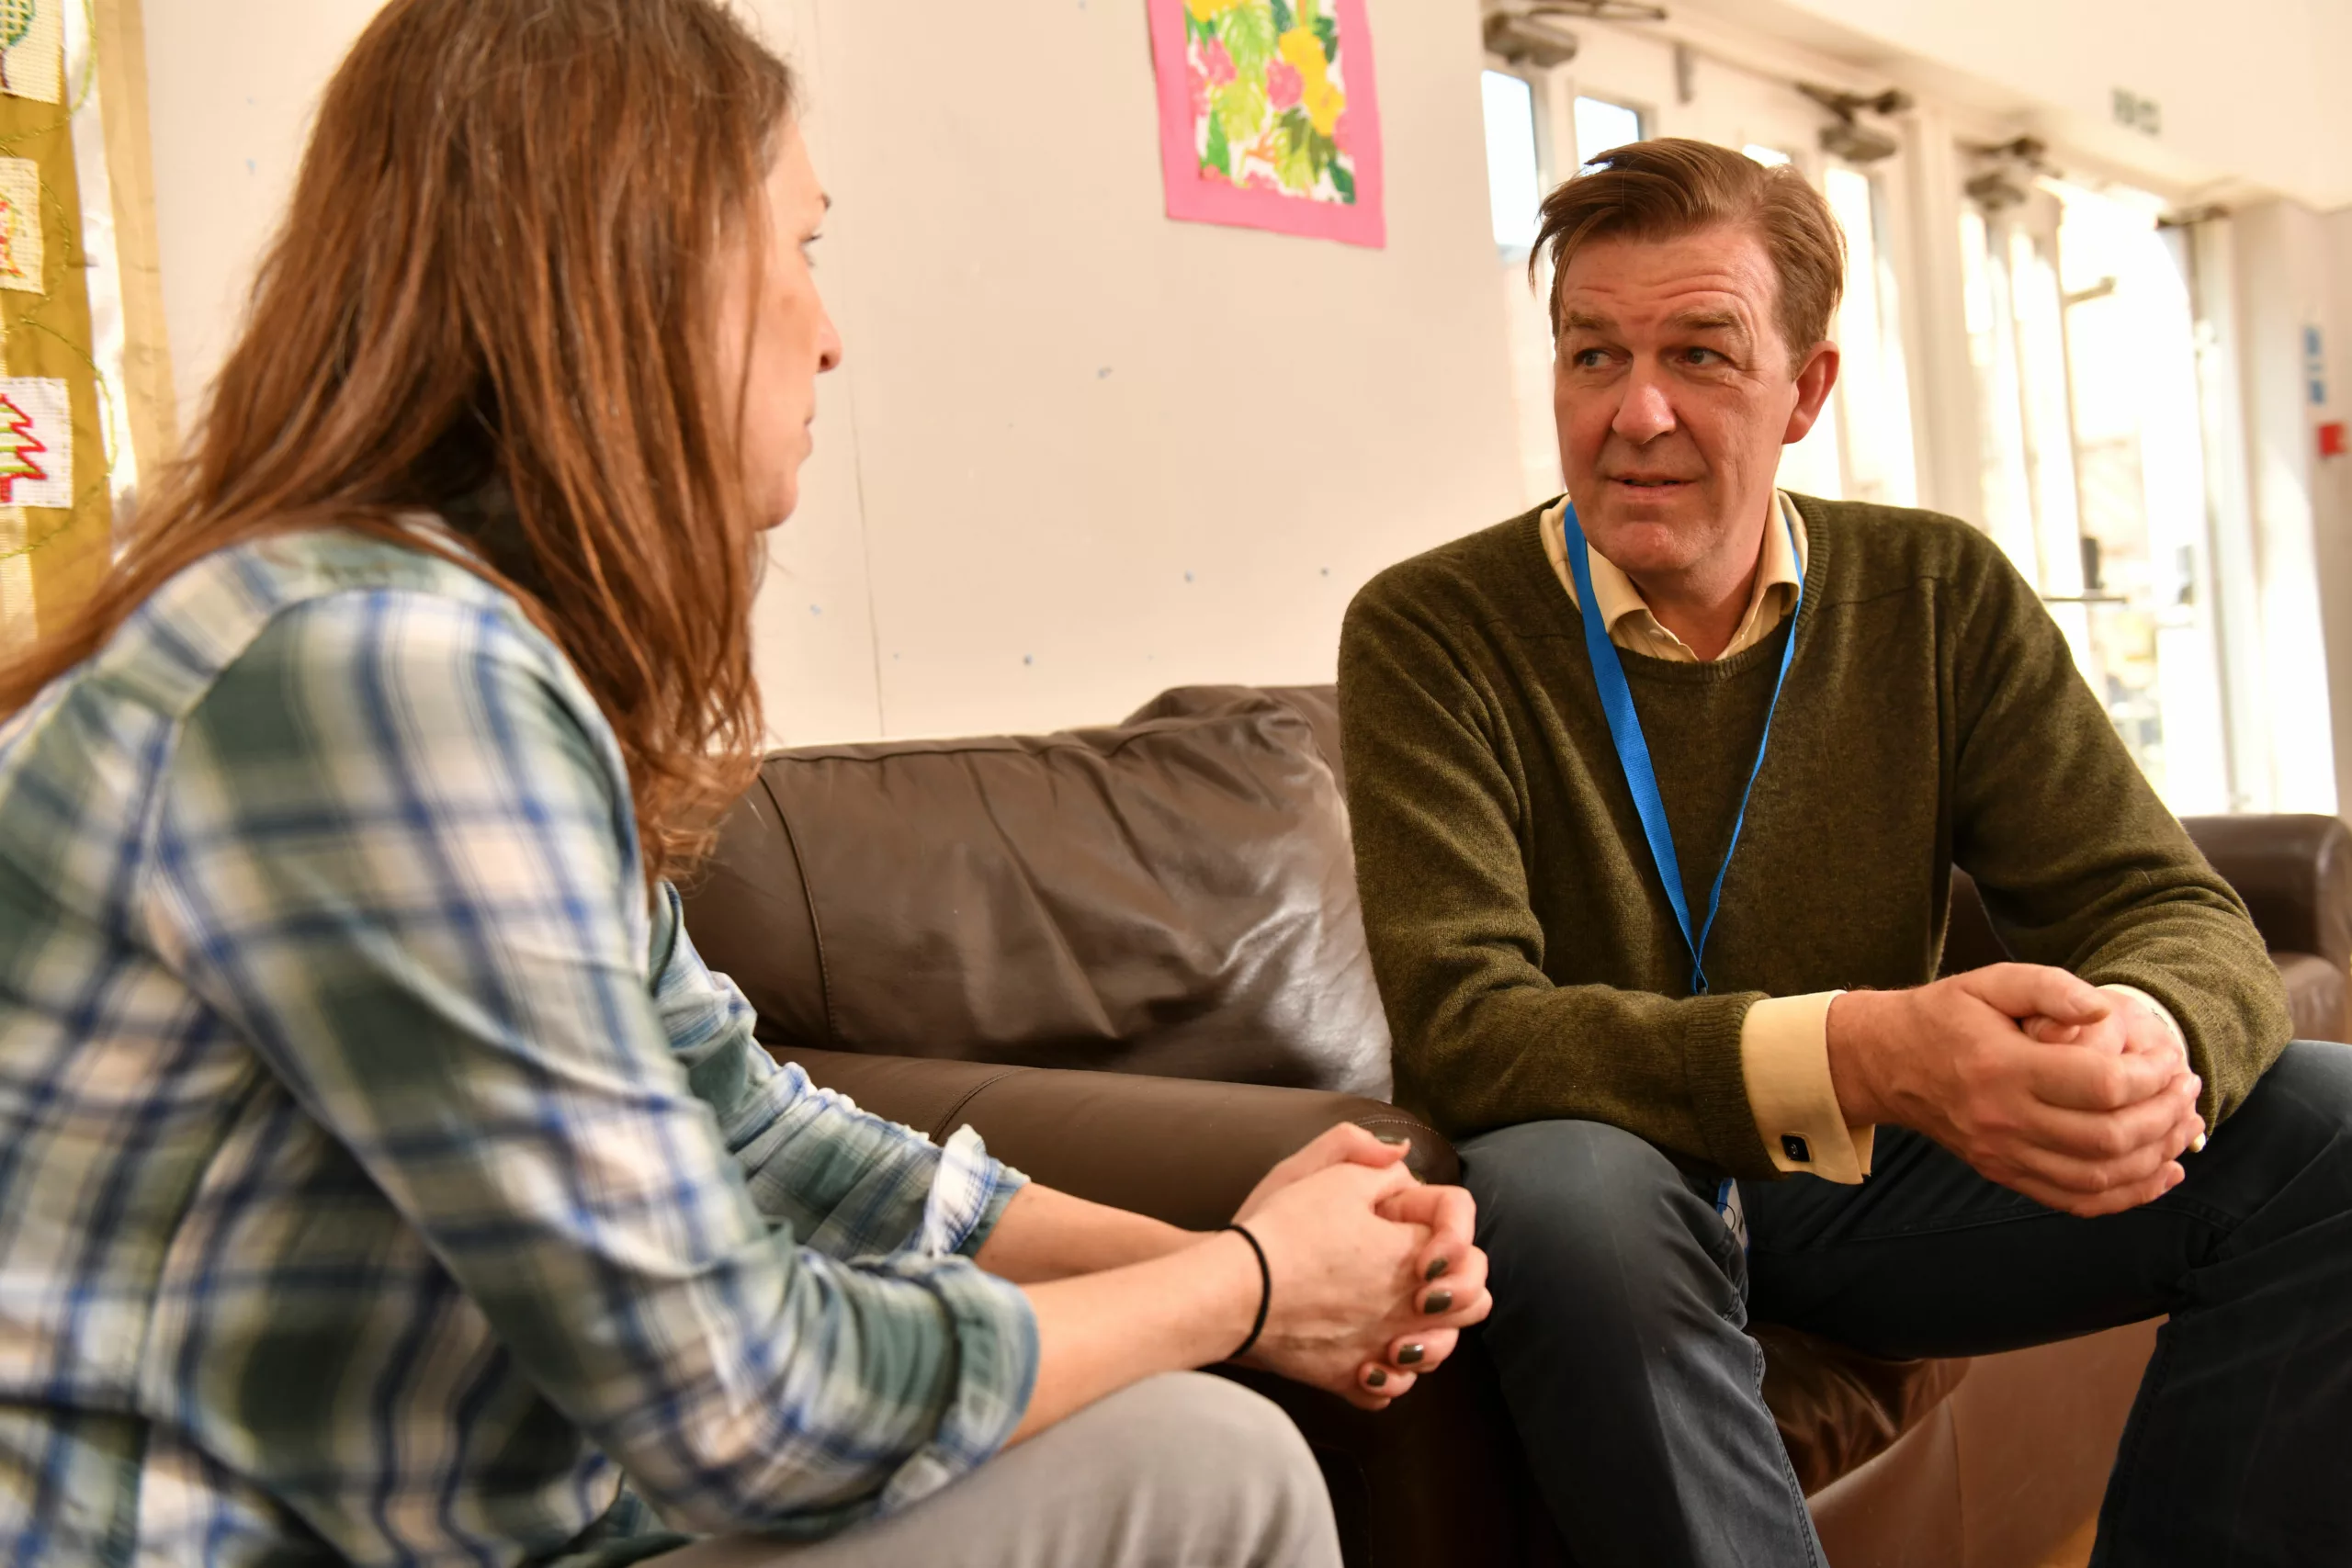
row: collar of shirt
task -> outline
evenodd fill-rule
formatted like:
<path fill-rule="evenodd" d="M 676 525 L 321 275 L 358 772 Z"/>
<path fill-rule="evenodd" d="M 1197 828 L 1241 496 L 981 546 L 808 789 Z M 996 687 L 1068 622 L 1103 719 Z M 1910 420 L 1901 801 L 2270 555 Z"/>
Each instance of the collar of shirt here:
<path fill-rule="evenodd" d="M 1730 658 L 1770 637 L 1794 602 L 1809 557 L 1809 543 L 1804 521 L 1786 492 L 1775 491 L 1776 502 L 1789 526 L 1766 529 L 1761 561 L 1745 614 L 1732 639 L 1718 658 Z M 1623 649 L 1674 662 L 1702 663 L 1695 651 L 1658 621 L 1629 576 L 1588 544 L 1588 561 L 1599 606 L 1613 644 Z M 1577 603 L 1575 581 L 1565 553 L 1565 495 L 1540 517 L 1540 531 L 1547 558 L 1570 603 Z"/>

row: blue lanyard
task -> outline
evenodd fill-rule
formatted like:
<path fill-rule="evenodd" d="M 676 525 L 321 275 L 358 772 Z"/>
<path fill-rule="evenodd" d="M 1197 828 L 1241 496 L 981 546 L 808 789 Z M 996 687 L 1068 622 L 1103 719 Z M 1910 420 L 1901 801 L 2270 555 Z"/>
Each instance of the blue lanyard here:
<path fill-rule="evenodd" d="M 1736 847 L 1750 796 L 1769 745 L 1770 728 L 1793 655 L 1803 599 L 1802 573 L 1764 729 L 1724 857 L 1710 893 L 1704 923 L 1694 936 L 1679 862 L 1651 758 L 1620 657 L 1597 604 L 1588 557 L 1588 546 L 1572 503 L 1564 507 L 1565 552 L 1575 579 L 1587 649 L 1611 738 L 1670 906 L 1692 961 L 1691 994 L 1707 995 L 1710 989 L 1702 957 L 1719 908 L 1723 886 Z M 1792 557 L 1795 552 L 1793 525 L 1782 518 L 1790 532 Z"/>

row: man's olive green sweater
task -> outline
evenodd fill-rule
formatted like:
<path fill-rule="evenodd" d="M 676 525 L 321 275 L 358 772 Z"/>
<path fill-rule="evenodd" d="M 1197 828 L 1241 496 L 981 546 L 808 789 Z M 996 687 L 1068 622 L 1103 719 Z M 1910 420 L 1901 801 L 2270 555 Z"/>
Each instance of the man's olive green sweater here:
<path fill-rule="evenodd" d="M 2033 592 L 1984 535 L 1929 513 L 1798 498 L 1810 544 L 1795 653 L 1704 957 L 1712 995 L 1690 995 L 1690 964 L 1608 731 L 1575 606 L 1554 578 L 1532 512 L 1388 569 L 1357 595 L 1341 634 L 1340 692 L 1354 840 L 1370 952 L 1394 1032 L 1397 1098 L 1452 1136 L 1548 1117 L 1601 1120 L 1744 1178 L 1775 1176 L 1748 1105 L 1739 1053 L 1745 1012 L 1759 997 L 1926 984 L 1938 971 L 1953 864 L 1972 873 L 2013 956 L 2141 988 L 2170 1010 L 2187 1035 L 2210 1126 L 2233 1110 L 2290 1037 L 2285 990 L 2244 907 L 2153 793 L 2076 671 L 2065 641 Z M 1789 627 L 1714 664 L 1679 664 L 1623 652 L 1697 922 L 1727 842 Z"/>

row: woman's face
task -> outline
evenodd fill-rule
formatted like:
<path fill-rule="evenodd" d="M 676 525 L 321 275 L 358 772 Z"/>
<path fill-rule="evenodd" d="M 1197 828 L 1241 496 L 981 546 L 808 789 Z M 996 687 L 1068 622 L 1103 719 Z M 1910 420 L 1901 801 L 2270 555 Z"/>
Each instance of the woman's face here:
<path fill-rule="evenodd" d="M 813 447 L 811 426 L 816 412 L 816 378 L 839 365 L 843 347 L 816 288 L 810 254 L 828 206 L 797 124 L 785 127 L 765 186 L 765 247 L 741 246 L 728 267 L 718 306 L 721 406 L 737 414 L 746 496 L 760 527 L 771 527 L 785 521 L 797 507 L 798 472 Z"/>

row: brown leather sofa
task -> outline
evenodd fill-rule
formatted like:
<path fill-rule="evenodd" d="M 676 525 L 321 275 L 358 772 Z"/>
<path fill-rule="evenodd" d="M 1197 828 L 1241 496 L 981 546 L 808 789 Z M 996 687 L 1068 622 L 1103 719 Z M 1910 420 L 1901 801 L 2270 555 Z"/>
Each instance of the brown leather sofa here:
<path fill-rule="evenodd" d="M 1414 1168 L 1431 1181 L 1455 1179 L 1455 1153 L 1434 1131 L 1388 1103 L 1388 1038 L 1366 959 L 1350 852 L 1336 716 L 1329 688 L 1213 687 L 1173 690 L 1117 727 L 1050 735 L 816 748 L 776 753 L 727 826 L 717 858 L 686 897 L 688 927 L 704 955 L 745 990 L 769 1048 L 871 1109 L 941 1138 L 967 1122 L 1008 1161 L 1054 1186 L 1201 1229 L 1223 1223 L 1270 1164 L 1342 1118 L 1411 1138 Z M 1886 1363 L 1766 1325 L 1767 1393 L 1837 1568 L 1885 1564 L 2030 1568 L 2079 1529 L 2094 1510 L 2155 1325 L 2144 1325 L 2052 1347 L 1962 1362 Z M 1351 1567 L 1565 1562 L 1513 1441 L 1492 1370 L 1474 1333 L 1450 1364 L 1379 1416 L 1298 1386 L 1243 1373 L 1290 1411 L 1324 1463 Z M 2334 818 L 2195 819 L 2190 831 L 2247 899 L 2289 982 L 2303 1032 L 2343 1038 L 2352 935 L 2352 835 Z M 1947 970 L 2001 956 L 1972 886 L 1956 877 Z"/>

